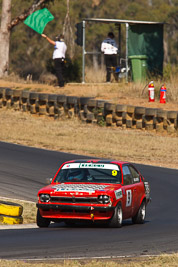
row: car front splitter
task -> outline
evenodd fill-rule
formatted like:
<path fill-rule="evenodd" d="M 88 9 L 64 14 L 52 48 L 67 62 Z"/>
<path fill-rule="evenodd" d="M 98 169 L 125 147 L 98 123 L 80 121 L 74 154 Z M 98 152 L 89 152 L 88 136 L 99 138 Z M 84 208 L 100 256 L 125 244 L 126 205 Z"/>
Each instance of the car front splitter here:
<path fill-rule="evenodd" d="M 36 205 L 38 209 L 39 208 L 45 211 L 46 210 L 52 209 L 55 210 L 70 210 L 68 209 L 77 210 L 75 211 L 79 210 L 88 211 L 92 210 L 99 211 L 112 211 L 116 208 L 115 207 L 111 207 L 105 206 L 101 207 L 91 206 L 82 206 L 70 205 L 66 205 L 50 204 L 41 204 L 37 203 Z"/>

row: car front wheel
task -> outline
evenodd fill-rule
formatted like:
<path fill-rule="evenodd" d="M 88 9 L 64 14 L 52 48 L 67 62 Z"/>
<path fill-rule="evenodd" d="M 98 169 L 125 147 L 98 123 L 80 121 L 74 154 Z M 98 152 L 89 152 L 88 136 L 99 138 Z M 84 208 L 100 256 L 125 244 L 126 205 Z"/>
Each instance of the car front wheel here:
<path fill-rule="evenodd" d="M 132 217 L 132 221 L 133 223 L 142 224 L 145 222 L 146 212 L 146 204 L 144 200 L 141 205 L 140 206 L 140 207 L 138 211 L 134 217 Z"/>
<path fill-rule="evenodd" d="M 45 228 L 43 227 L 48 227 L 50 223 L 50 219 L 44 218 L 41 216 L 39 209 L 38 208 L 37 213 L 36 219 L 37 225 L 38 227 L 43 228 L 41 227 Z"/>
<path fill-rule="evenodd" d="M 110 227 L 117 228 L 121 228 L 122 226 L 123 215 L 122 208 L 121 204 L 119 203 L 116 207 L 114 213 L 114 214 L 110 222 Z"/>

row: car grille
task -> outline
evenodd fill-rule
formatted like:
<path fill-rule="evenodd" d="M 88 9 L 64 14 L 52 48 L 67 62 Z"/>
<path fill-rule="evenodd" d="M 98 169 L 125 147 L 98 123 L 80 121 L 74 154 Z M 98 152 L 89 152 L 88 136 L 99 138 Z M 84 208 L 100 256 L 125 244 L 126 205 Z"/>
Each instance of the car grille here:
<path fill-rule="evenodd" d="M 51 198 L 50 202 L 53 203 L 73 203 L 88 204 L 94 204 L 98 203 L 98 198 L 96 197 L 77 197 L 71 196 L 73 197 L 51 197 Z"/>

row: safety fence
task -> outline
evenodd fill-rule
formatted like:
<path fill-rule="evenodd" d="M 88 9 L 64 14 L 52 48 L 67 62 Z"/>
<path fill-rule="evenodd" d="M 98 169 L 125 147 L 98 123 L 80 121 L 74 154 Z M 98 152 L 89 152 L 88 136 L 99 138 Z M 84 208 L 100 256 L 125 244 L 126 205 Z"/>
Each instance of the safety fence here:
<path fill-rule="evenodd" d="M 116 104 L 110 103 L 104 100 L 100 100 L 90 97 L 83 97 L 69 96 L 57 94 L 50 94 L 26 91 L 24 90 L 13 90 L 9 88 L 0 87 L 0 108 L 10 108 L 15 110 L 19 110 L 33 114 L 43 115 L 53 117 L 57 119 L 64 117 L 69 118 L 77 117 L 82 121 L 88 123 L 95 123 L 104 126 L 113 126 L 121 128 L 141 129 L 150 130 L 154 130 L 157 132 L 178 133 L 178 111 L 168 111 L 163 109 L 149 108 L 138 106 Z"/>

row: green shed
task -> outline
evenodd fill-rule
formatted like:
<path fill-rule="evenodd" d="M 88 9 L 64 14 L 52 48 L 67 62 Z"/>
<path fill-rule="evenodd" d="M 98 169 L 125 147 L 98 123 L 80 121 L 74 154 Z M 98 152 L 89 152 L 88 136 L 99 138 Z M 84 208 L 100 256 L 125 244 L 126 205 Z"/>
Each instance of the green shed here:
<path fill-rule="evenodd" d="M 121 51 L 121 24 L 125 24 L 126 30 L 126 53 L 125 57 L 126 67 L 126 81 L 128 81 L 129 61 L 129 57 L 130 60 L 135 59 L 142 60 L 141 64 L 145 67 L 142 70 L 145 76 L 145 68 L 148 73 L 155 76 L 158 75 L 162 76 L 163 72 L 164 49 L 163 48 L 163 29 L 164 23 L 162 22 L 143 21 L 129 20 L 112 19 L 94 18 L 87 18 L 82 20 L 82 25 L 83 31 L 82 35 L 83 39 L 83 43 L 82 47 L 83 49 L 83 53 L 82 82 L 85 83 L 85 55 L 89 54 L 93 54 L 93 52 L 87 52 L 85 49 L 85 32 L 86 22 L 110 23 L 114 23 L 118 29 L 119 50 Z"/>
<path fill-rule="evenodd" d="M 154 75 L 162 75 L 163 71 L 163 61 L 164 57 L 163 44 L 163 24 L 129 24 L 128 33 L 128 57 L 144 55 L 147 57 L 147 68 L 149 73 Z"/>

